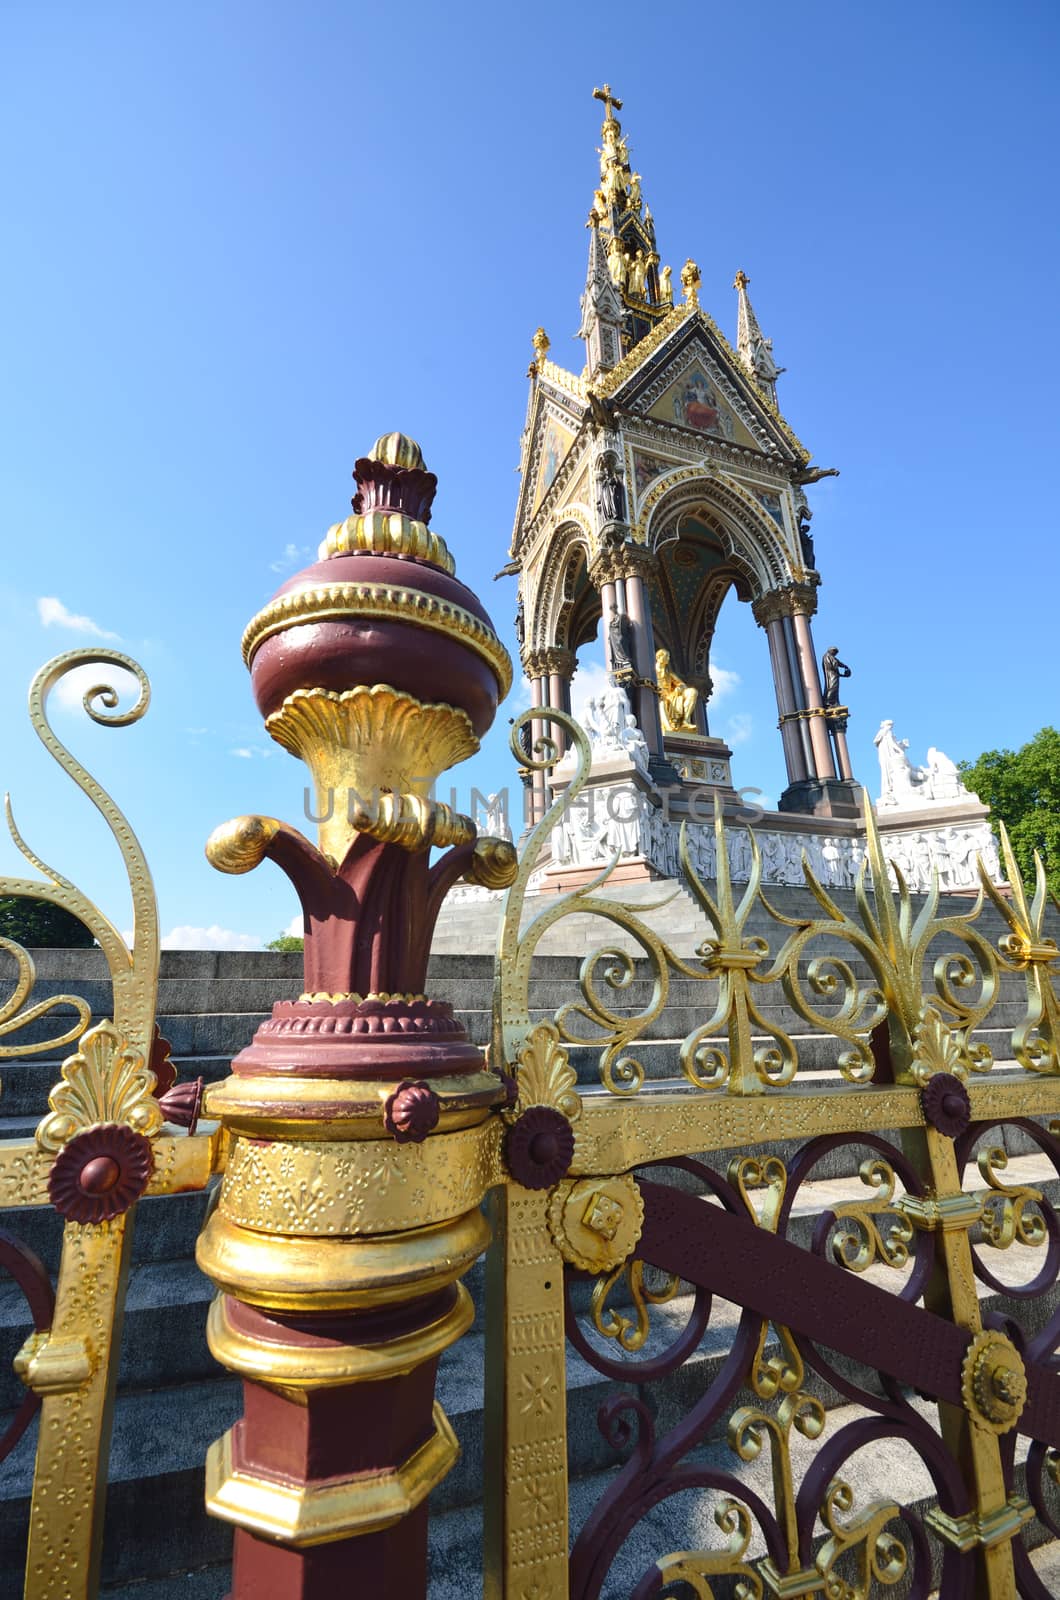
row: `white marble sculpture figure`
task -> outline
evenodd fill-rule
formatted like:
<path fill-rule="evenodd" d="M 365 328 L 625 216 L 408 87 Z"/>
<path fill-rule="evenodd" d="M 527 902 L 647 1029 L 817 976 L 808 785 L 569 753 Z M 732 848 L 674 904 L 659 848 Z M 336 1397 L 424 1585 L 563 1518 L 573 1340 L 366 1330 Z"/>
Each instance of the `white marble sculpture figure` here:
<path fill-rule="evenodd" d="M 909 740 L 898 740 L 893 731 L 893 721 L 885 719 L 873 739 L 878 751 L 881 773 L 881 793 L 878 803 L 878 809 L 911 809 L 950 802 L 974 799 L 961 780 L 957 766 L 946 754 L 935 747 L 928 748 L 928 765 L 914 768 L 907 755 Z"/>
<path fill-rule="evenodd" d="M 486 837 L 502 839 L 513 843 L 513 835 L 507 814 L 507 801 L 505 793 L 490 793 L 486 799 L 485 806 L 480 813 L 480 832 Z"/>
<path fill-rule="evenodd" d="M 898 740 L 893 731 L 893 721 L 885 718 L 873 740 L 878 752 L 881 774 L 881 792 L 878 804 L 879 808 L 895 808 L 913 804 L 919 775 L 914 772 L 907 753 L 909 740 Z"/>
<path fill-rule="evenodd" d="M 935 801 L 967 798 L 969 793 L 962 781 L 956 764 L 941 751 L 934 747 L 928 747 L 928 784 L 931 799 Z"/>
<path fill-rule="evenodd" d="M 632 713 L 626 691 L 619 685 L 611 684 L 598 696 L 588 701 L 584 717 L 584 724 L 589 740 L 593 758 L 602 760 L 625 757 L 642 770 L 647 771 L 648 752 L 644 737 Z"/>

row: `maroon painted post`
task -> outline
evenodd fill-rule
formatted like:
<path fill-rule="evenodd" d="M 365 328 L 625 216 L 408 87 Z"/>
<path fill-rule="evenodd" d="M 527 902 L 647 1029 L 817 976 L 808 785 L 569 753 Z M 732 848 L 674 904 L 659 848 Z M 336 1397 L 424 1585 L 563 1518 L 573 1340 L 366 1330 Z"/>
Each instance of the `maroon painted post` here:
<path fill-rule="evenodd" d="M 329 530 L 319 561 L 289 581 L 248 627 L 243 644 L 258 706 L 271 735 L 310 766 L 316 784 L 317 845 L 273 817 L 240 817 L 214 833 L 207 854 L 221 871 L 245 872 L 267 858 L 286 872 L 300 896 L 305 926 L 304 991 L 298 1001 L 281 1001 L 207 1101 L 206 1115 L 221 1118 L 230 1142 L 220 1197 L 198 1244 L 198 1262 L 219 1288 L 207 1330 L 214 1355 L 244 1381 L 244 1416 L 209 1452 L 207 1508 L 236 1525 L 232 1600 L 324 1600 L 355 1592 L 415 1598 L 426 1594 L 426 1497 L 456 1460 L 456 1439 L 433 1395 L 438 1358 L 469 1326 L 474 1309 L 460 1280 L 488 1241 L 480 1203 L 499 1171 L 497 1109 L 506 1091 L 447 1006 L 424 993 L 430 942 L 443 895 L 458 877 L 501 887 L 514 873 L 514 850 L 500 840 L 477 840 L 473 821 L 432 799 L 434 779 L 475 750 L 511 680 L 510 662 L 477 598 L 458 581 L 445 542 L 428 527 L 436 482 L 412 440 L 390 434 L 357 464 L 354 515 Z"/>

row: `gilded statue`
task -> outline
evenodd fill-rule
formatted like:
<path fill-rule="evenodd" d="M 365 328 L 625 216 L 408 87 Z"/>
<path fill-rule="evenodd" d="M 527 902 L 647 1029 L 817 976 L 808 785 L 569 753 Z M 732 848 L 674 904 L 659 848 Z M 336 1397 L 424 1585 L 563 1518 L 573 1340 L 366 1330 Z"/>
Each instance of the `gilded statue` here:
<path fill-rule="evenodd" d="M 643 298 L 646 291 L 646 278 L 648 267 L 648 262 L 643 249 L 637 249 L 635 255 L 630 259 L 628 273 L 628 291 L 631 296 Z"/>
<path fill-rule="evenodd" d="M 682 268 L 680 277 L 686 301 L 693 305 L 698 305 L 698 294 L 701 283 L 701 276 L 699 267 L 690 257 Z"/>
<path fill-rule="evenodd" d="M 671 669 L 669 652 L 661 647 L 656 653 L 656 681 L 659 692 L 661 718 L 664 732 L 698 732 L 695 717 L 698 698 L 698 689 L 684 683 Z"/>
<path fill-rule="evenodd" d="M 660 275 L 660 302 L 672 305 L 673 300 L 672 268 L 669 264 L 662 268 Z"/>
<path fill-rule="evenodd" d="M 614 284 L 620 289 L 624 288 L 627 271 L 627 257 L 622 241 L 613 233 L 609 240 L 607 249 L 609 270 Z"/>

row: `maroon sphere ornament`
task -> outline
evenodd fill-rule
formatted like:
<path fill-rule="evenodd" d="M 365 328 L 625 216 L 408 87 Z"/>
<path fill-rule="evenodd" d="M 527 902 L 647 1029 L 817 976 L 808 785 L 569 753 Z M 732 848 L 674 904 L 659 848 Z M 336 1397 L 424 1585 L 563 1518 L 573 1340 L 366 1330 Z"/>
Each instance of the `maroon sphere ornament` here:
<path fill-rule="evenodd" d="M 966 1132 L 971 1120 L 971 1104 L 967 1089 L 962 1081 L 954 1075 L 946 1073 L 935 1073 L 921 1091 L 922 1108 L 928 1123 L 945 1136 L 954 1139 Z"/>
<path fill-rule="evenodd" d="M 508 1129 L 505 1141 L 505 1157 L 508 1168 L 515 1181 L 527 1189 L 540 1190 L 550 1188 L 567 1175 L 574 1153 L 574 1134 L 569 1121 L 559 1112 L 546 1106 L 531 1106 Z"/>
<path fill-rule="evenodd" d="M 122 1124 L 110 1123 L 91 1128 L 71 1139 L 57 1155 L 48 1176 L 49 1195 L 57 1211 L 70 1221 L 95 1224 L 123 1214 L 145 1191 L 154 1166 L 153 1150 L 147 1138 Z"/>
<path fill-rule="evenodd" d="M 439 1123 L 440 1103 L 437 1094 L 425 1083 L 405 1080 L 387 1099 L 384 1108 L 384 1121 L 387 1129 L 398 1143 L 422 1142 Z"/>

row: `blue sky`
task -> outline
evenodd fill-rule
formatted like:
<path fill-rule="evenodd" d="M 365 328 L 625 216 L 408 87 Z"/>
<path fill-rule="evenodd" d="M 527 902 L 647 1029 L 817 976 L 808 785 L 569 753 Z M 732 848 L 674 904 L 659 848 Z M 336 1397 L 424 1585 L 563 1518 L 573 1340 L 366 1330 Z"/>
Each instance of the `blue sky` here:
<path fill-rule="evenodd" d="M 918 761 L 934 743 L 956 759 L 1024 739 L 1055 718 L 1057 254 L 1055 77 L 1060 59 L 1059 14 L 1051 3 L 780 4 L 507 8 L 483 4 L 384 8 L 347 4 L 76 5 L 13 2 L 0 18 L 0 124 L 8 153 L 0 282 L 5 327 L 0 385 L 1 777 L 31 844 L 127 925 L 122 874 L 101 826 L 27 731 L 24 690 L 47 656 L 111 633 L 148 668 L 155 694 L 147 719 L 127 731 L 97 731 L 59 706 L 55 723 L 128 812 L 156 873 L 163 925 L 258 941 L 290 922 L 294 895 L 271 867 L 237 880 L 212 872 L 201 847 L 215 824 L 245 810 L 300 819 L 304 771 L 262 733 L 238 649 L 243 624 L 348 508 L 352 462 L 379 433 L 398 427 L 418 438 L 441 483 L 434 520 L 512 648 L 513 582 L 491 580 L 508 553 L 532 330 L 544 323 L 556 358 L 580 369 L 576 330 L 600 120 L 590 90 L 607 78 L 626 102 L 622 118 L 666 261 L 699 260 L 704 304 L 733 336 L 735 268 L 749 272 L 756 311 L 782 365 L 781 406 L 818 461 L 843 472 L 812 491 L 822 591 L 815 638 L 849 660 L 854 770 L 877 792 L 872 733 L 890 715 Z M 715 660 L 735 677 L 712 721 L 739 734 L 734 779 L 775 796 L 785 783 L 763 635 L 734 598 L 723 613 Z M 510 780 L 501 727 L 457 782 L 489 790 Z"/>

